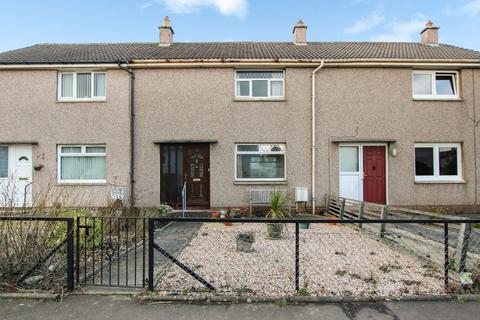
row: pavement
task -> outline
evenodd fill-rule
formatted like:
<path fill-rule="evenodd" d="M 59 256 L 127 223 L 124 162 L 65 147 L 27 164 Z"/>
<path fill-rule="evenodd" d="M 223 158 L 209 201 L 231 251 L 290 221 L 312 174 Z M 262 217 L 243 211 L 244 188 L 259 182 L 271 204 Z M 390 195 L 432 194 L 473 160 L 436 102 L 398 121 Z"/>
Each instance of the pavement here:
<path fill-rule="evenodd" d="M 61 301 L 15 300 L 0 300 L 0 320 L 44 320 L 71 319 L 106 320 L 111 319 L 120 320 L 143 319 L 213 320 L 218 319 L 273 319 L 277 320 L 296 319 L 324 319 L 339 320 L 368 319 L 421 320 L 425 319 L 448 320 L 479 319 L 480 307 L 480 302 L 392 302 L 365 304 L 315 304 L 299 305 L 253 304 L 209 305 L 177 304 L 170 303 L 140 304 L 128 296 L 113 296 L 76 295 L 67 297 Z"/>

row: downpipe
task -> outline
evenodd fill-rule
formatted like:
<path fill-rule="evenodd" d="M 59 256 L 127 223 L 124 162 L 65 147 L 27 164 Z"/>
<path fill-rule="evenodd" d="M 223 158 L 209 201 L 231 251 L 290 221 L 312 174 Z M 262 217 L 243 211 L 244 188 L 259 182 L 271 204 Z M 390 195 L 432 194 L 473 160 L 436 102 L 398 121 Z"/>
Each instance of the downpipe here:
<path fill-rule="evenodd" d="M 128 60 L 123 63 L 119 61 L 117 63 L 119 67 L 124 71 L 128 73 L 130 78 L 130 207 L 134 209 L 135 201 L 135 106 L 134 102 L 135 94 L 135 74 L 129 66 Z"/>
<path fill-rule="evenodd" d="M 312 71 L 311 78 L 312 83 L 311 88 L 312 88 L 311 97 L 311 122 L 311 171 L 311 198 L 312 214 L 315 214 L 316 206 L 316 73 L 325 66 L 324 60 L 322 60 L 319 66 Z"/>

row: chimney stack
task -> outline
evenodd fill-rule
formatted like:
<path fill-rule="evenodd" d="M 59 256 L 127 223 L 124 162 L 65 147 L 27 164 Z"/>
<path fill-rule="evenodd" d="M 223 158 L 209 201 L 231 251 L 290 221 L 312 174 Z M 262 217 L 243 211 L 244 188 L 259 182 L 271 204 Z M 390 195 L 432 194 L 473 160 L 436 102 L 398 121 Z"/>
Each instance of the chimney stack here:
<path fill-rule="evenodd" d="M 306 45 L 307 43 L 307 27 L 303 22 L 302 20 L 299 20 L 293 29 L 293 40 L 294 44 L 299 45 Z"/>
<path fill-rule="evenodd" d="M 421 36 L 421 43 L 423 44 L 432 45 L 434 46 L 439 44 L 438 37 L 438 31 L 439 27 L 433 25 L 433 23 L 430 19 L 426 24 L 426 27 L 420 32 Z"/>
<path fill-rule="evenodd" d="M 169 46 L 172 44 L 173 40 L 173 36 L 174 32 L 171 26 L 169 17 L 167 16 L 163 19 L 163 23 L 161 27 L 159 27 L 160 33 L 159 47 L 160 46 Z"/>

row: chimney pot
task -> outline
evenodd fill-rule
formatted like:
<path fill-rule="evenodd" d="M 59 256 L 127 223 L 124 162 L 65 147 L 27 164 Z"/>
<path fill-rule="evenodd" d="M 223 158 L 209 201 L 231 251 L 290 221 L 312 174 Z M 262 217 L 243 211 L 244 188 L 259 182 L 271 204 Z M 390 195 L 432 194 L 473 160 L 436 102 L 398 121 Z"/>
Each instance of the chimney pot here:
<path fill-rule="evenodd" d="M 299 45 L 306 45 L 307 43 L 307 27 L 302 20 L 299 20 L 296 24 L 293 29 L 293 40 L 294 44 Z"/>
<path fill-rule="evenodd" d="M 161 27 L 159 27 L 160 34 L 159 45 L 162 46 L 170 46 L 173 42 L 173 36 L 174 32 L 172 26 L 171 28 L 170 20 L 168 16 L 166 16 L 163 21 L 163 23 Z"/>
<path fill-rule="evenodd" d="M 431 45 L 435 46 L 439 44 L 438 37 L 438 31 L 439 27 L 435 26 L 431 20 L 428 20 L 426 24 L 425 23 L 425 28 L 420 32 L 421 36 L 421 43 L 424 44 Z"/>

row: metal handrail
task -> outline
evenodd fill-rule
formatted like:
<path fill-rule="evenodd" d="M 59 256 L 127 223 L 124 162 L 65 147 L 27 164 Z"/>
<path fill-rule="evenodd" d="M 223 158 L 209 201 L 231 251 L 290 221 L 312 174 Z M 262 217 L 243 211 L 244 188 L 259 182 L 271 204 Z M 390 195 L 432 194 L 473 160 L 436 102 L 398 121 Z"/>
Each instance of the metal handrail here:
<path fill-rule="evenodd" d="M 182 217 L 185 218 L 186 206 L 186 181 L 185 181 L 182 188 Z"/>
<path fill-rule="evenodd" d="M 24 210 L 26 210 L 27 196 L 27 188 L 32 185 L 33 182 L 29 182 L 24 188 L 24 197 L 23 206 Z"/>

